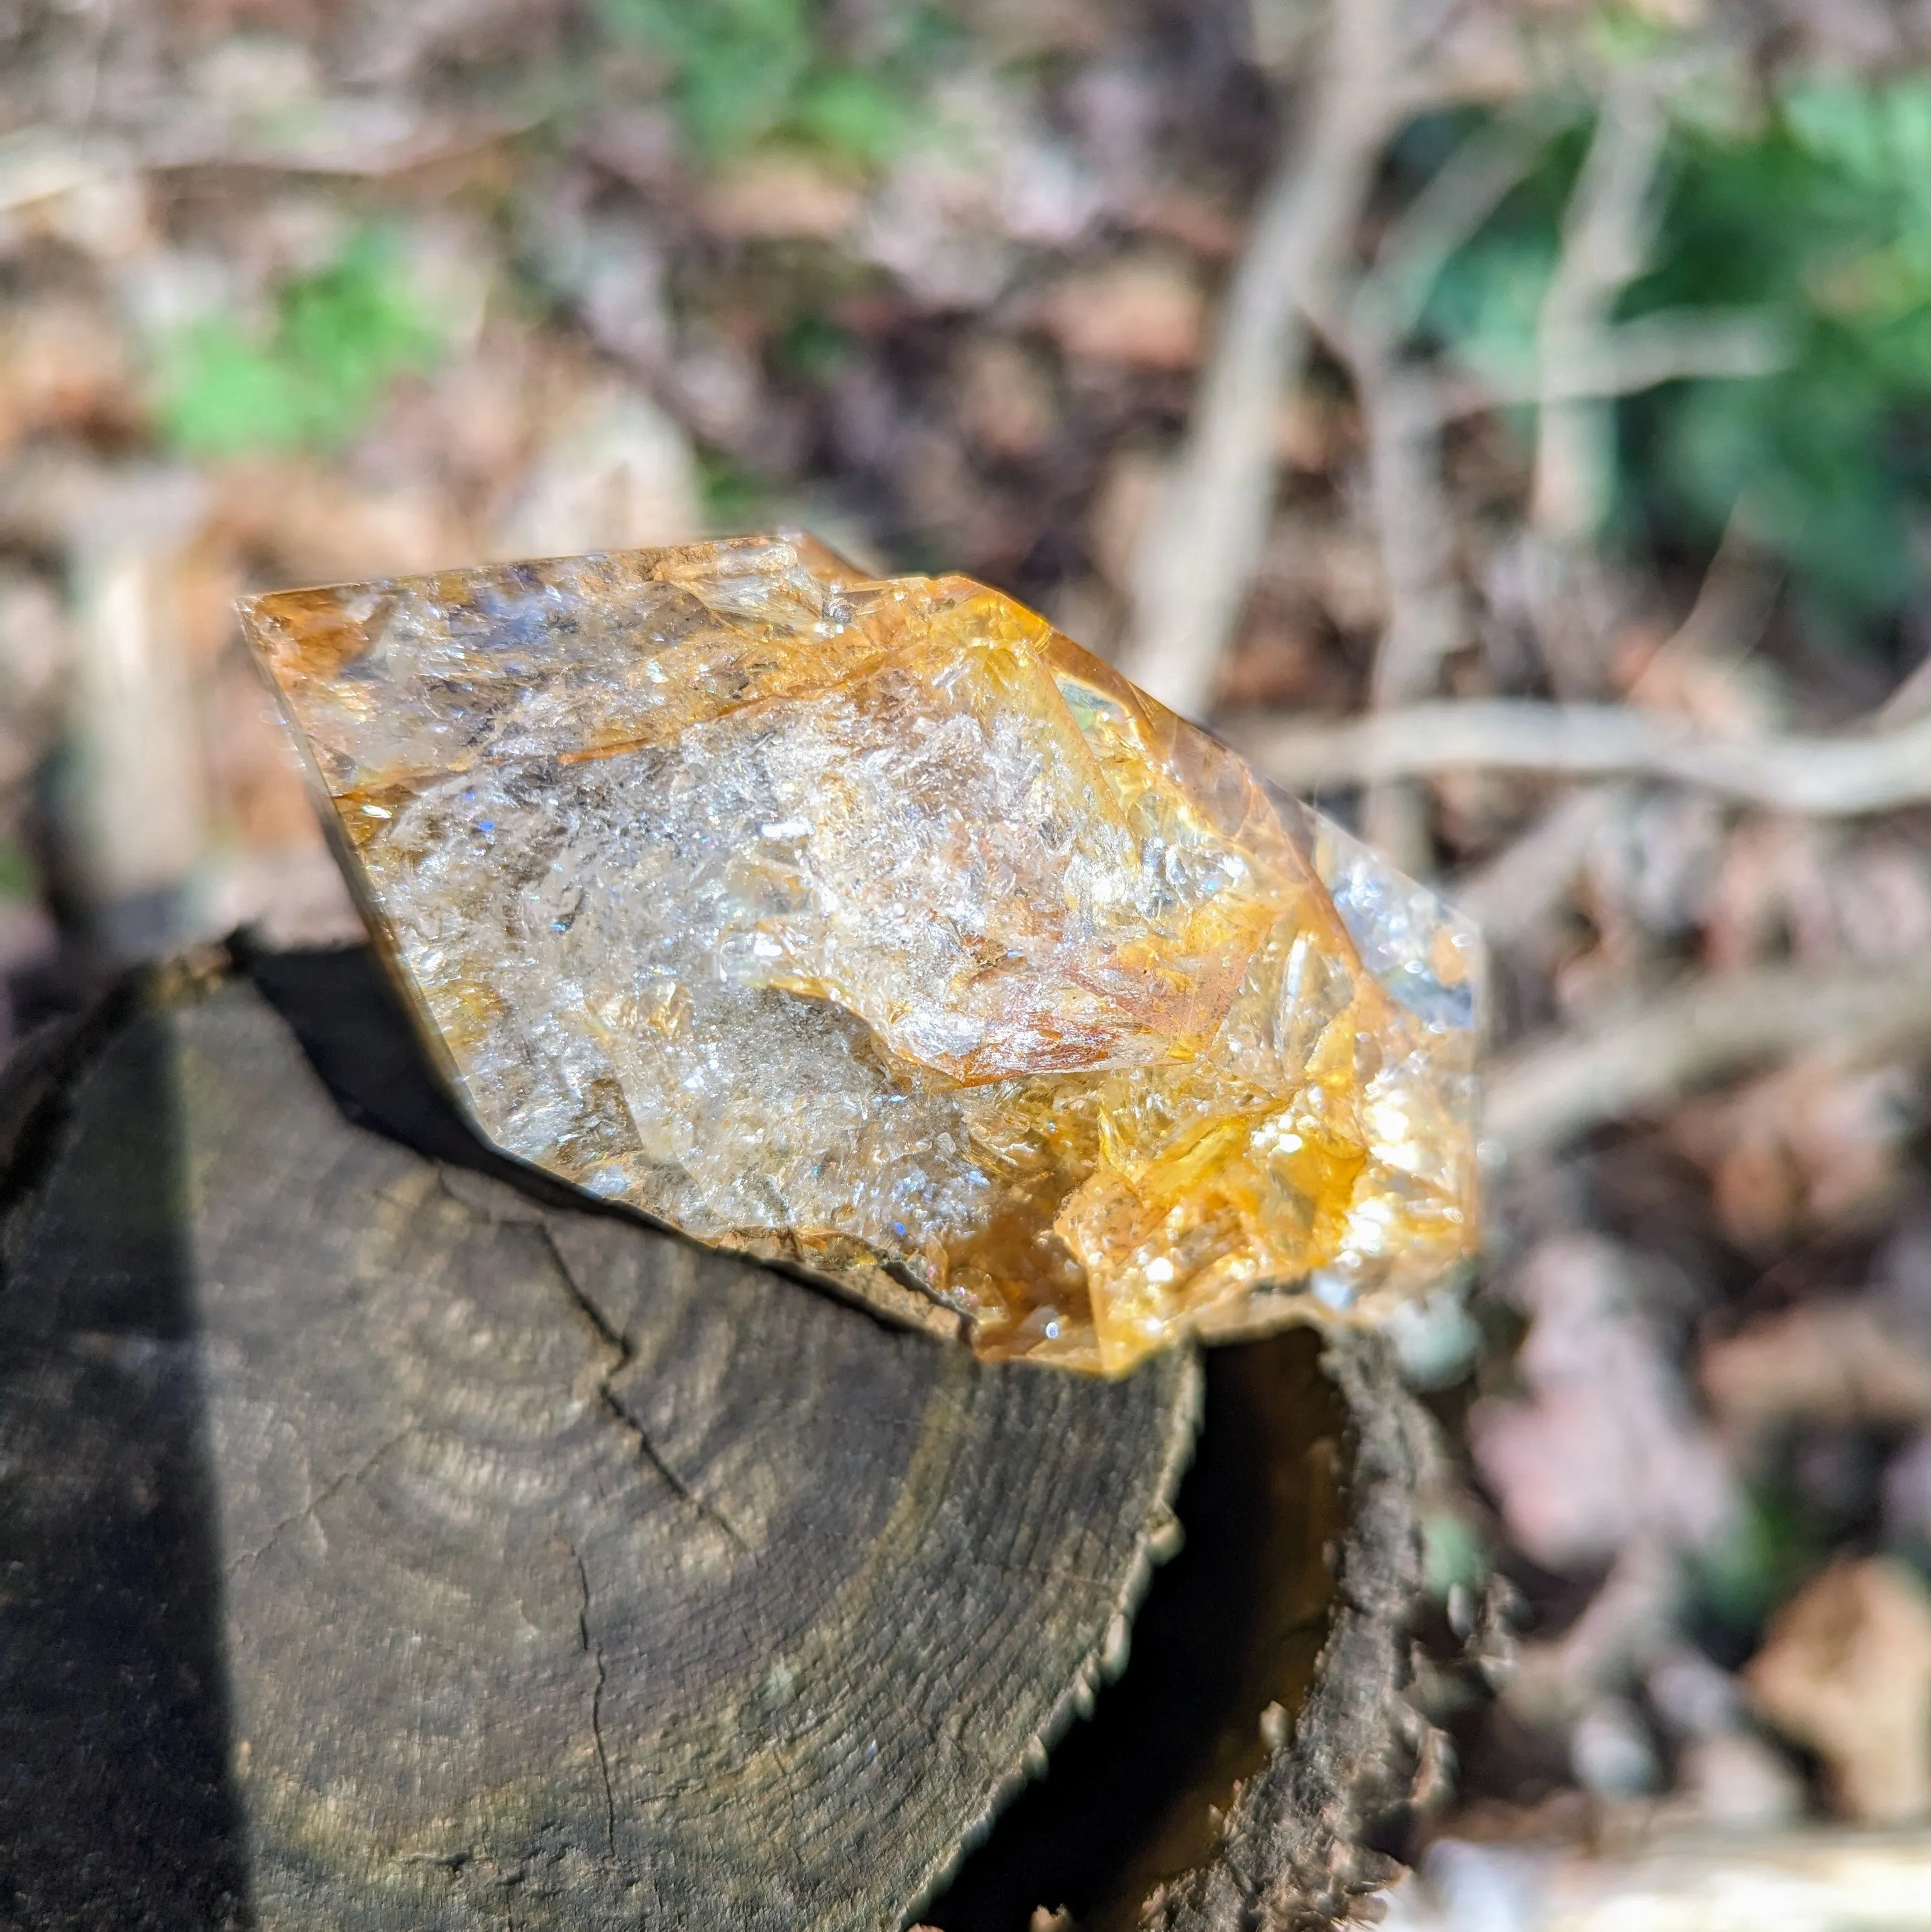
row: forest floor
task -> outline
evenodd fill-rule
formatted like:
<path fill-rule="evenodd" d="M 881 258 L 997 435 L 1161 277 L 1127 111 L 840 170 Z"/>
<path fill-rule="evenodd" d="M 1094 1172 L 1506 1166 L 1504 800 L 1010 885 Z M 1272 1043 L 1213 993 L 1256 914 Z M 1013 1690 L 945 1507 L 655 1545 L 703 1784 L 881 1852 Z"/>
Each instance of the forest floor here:
<path fill-rule="evenodd" d="M 1931 97 L 1906 10 L 1832 0 L 1737 20 L 1714 5 L 1336 7 L 1204 0 L 978 0 L 941 8 L 886 0 L 445 0 L 413 6 L 282 0 L 5 0 L 0 11 L 0 1044 L 128 957 L 251 925 L 274 943 L 332 943 L 358 930 L 231 614 L 236 595 L 264 587 L 798 524 L 878 571 L 961 570 L 1011 591 L 1385 845 L 1484 920 L 1495 975 L 1490 1256 L 1467 1301 L 1418 1316 L 1401 1347 L 1451 1445 L 1428 1538 L 1436 1617 L 1419 1695 L 1453 1742 L 1452 1796 L 1431 1830 L 1454 1846 L 1599 1844 L 1644 1821 L 1731 1831 L 1931 1818 L 1931 605 L 1925 590 Z M 1510 1670 L 1468 1661 L 1469 1633 L 1507 1630 Z"/>

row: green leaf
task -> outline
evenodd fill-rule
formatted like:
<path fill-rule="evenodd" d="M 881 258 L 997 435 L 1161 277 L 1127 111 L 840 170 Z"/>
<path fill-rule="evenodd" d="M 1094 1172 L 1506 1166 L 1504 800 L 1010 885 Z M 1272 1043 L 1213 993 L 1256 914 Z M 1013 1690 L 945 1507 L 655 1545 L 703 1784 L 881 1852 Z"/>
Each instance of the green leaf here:
<path fill-rule="evenodd" d="M 0 901 L 31 901 L 38 897 L 39 889 L 38 872 L 29 854 L 20 846 L 0 837 Z"/>
<path fill-rule="evenodd" d="M 768 486 L 753 473 L 723 456 L 699 455 L 700 490 L 707 526 L 715 530 L 730 531 L 750 528 L 764 519 L 771 501 Z"/>
<path fill-rule="evenodd" d="M 1424 1586 L 1432 1597 L 1444 1600 L 1457 1586 L 1476 1590 L 1485 1582 L 1489 1571 L 1488 1558 L 1479 1532 L 1462 1516 L 1449 1511 L 1437 1510 L 1427 1514 L 1422 1522 Z"/>
<path fill-rule="evenodd" d="M 1752 534 L 1788 566 L 1800 604 L 1830 633 L 1875 637 L 1913 591 L 1912 531 L 1931 493 L 1931 458 L 1923 428 L 1931 413 L 1931 80 L 1911 76 L 1882 84 L 1816 80 L 1788 88 L 1760 122 L 1683 117 L 1674 129 L 1653 271 L 1626 292 L 1617 320 L 1659 311 L 1755 314 L 1778 323 L 1793 352 L 1786 367 L 1769 377 L 1677 381 L 1615 402 L 1620 460 L 1615 526 L 1628 542 L 1676 552 L 1712 547 L 1743 498 Z M 1537 315 L 1585 144 L 1579 132 L 1554 140 L 1542 164 L 1446 266 L 1431 297 L 1425 328 L 1476 365 L 1519 375 L 1532 365 Z"/>
<path fill-rule="evenodd" d="M 1758 1488 L 1746 1492 L 1741 1506 L 1724 1532 L 1693 1557 L 1690 1568 L 1692 1588 L 1701 1610 L 1732 1635 L 1749 1636 L 1759 1630 L 1770 1612 L 1822 1564 L 1827 1546 L 1816 1523 L 1790 1498 L 1769 1489 Z"/>
<path fill-rule="evenodd" d="M 908 106 L 958 44 L 958 29 L 938 8 L 894 6 L 875 22 L 865 64 L 840 58 L 838 46 L 824 44 L 816 31 L 821 16 L 809 0 L 599 0 L 599 20 L 611 38 L 647 52 L 668 69 L 668 92 L 691 146 L 712 163 L 730 159 L 774 134 L 809 141 L 842 158 L 871 166 L 890 158 L 912 135 L 916 116 Z"/>
<path fill-rule="evenodd" d="M 778 364 L 788 374 L 812 382 L 825 382 L 834 378 L 849 363 L 856 346 L 851 332 L 820 314 L 808 311 L 798 316 L 785 332 L 776 345 Z"/>
<path fill-rule="evenodd" d="M 265 340 L 251 336 L 232 317 L 212 316 L 161 343 L 156 351 L 160 423 L 167 442 L 185 454 L 203 457 L 338 446 L 362 429 L 397 375 L 432 364 L 443 344 L 401 271 L 393 240 L 380 230 L 359 234 L 329 269 L 287 284 L 277 296 L 275 325 Z"/>
<path fill-rule="evenodd" d="M 284 450 L 302 446 L 311 436 L 313 406 L 298 371 L 291 370 L 272 349 L 251 343 L 230 318 L 218 317 L 192 326 L 164 347 L 161 356 L 161 424 L 165 440 L 187 455 L 216 457 L 257 449 Z"/>
<path fill-rule="evenodd" d="M 814 48 L 806 0 L 602 0 L 601 13 L 608 31 L 659 56 L 674 68 L 671 94 L 688 136 L 700 152 L 716 160 L 743 150 L 782 122 L 813 60 Z"/>
<path fill-rule="evenodd" d="M 809 80 L 802 91 L 793 116 L 794 124 L 803 134 L 833 152 L 866 164 L 881 163 L 903 146 L 908 130 L 907 114 L 899 94 L 883 76 L 848 68 L 827 73 Z"/>

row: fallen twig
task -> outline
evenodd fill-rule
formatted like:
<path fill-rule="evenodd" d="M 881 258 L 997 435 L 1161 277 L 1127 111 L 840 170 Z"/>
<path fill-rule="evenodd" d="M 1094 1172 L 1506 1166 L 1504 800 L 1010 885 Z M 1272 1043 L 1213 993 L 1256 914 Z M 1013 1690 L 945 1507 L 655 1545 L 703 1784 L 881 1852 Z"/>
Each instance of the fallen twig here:
<path fill-rule="evenodd" d="M 1531 1932 L 1764 1932 L 1770 1927 L 1862 1932 L 1914 1932 L 1925 1924 L 1924 1900 L 1931 1896 L 1931 1838 L 1917 1828 L 1883 1834 L 1819 1828 L 1755 1834 L 1704 1828 L 1670 1831 L 1595 1852 L 1536 1844 L 1488 1844 L 1443 1840 L 1430 1851 L 1423 1879 L 1410 1878 L 1386 1895 L 1385 1932 L 1443 1932 L 1498 1921 L 1452 1907 L 1450 1899 L 1506 1900 L 1506 1924 Z"/>
<path fill-rule="evenodd" d="M 1589 393 L 1616 299 L 1644 266 L 1654 216 L 1653 189 L 1667 127 L 1652 80 L 1638 69 L 1614 80 L 1604 94 L 1588 154 L 1566 214 L 1561 253 L 1544 296 L 1536 334 L 1541 392 L 1530 521 L 1545 537 L 1560 543 L 1584 541 L 1593 536 L 1602 518 L 1609 476 L 1611 424 L 1603 403 Z"/>
<path fill-rule="evenodd" d="M 1775 317 L 1749 311 L 1691 310 L 1658 313 L 1607 327 L 1551 371 L 1473 370 L 1441 381 L 1434 398 L 1438 420 L 1445 422 L 1497 407 L 1539 404 L 1547 411 L 1557 406 L 1596 403 L 1683 380 L 1740 380 L 1771 374 L 1787 366 L 1793 350 L 1788 332 Z"/>
<path fill-rule="evenodd" d="M 50 124 L 23 129 L 0 140 L 0 210 L 26 206 L 101 182 L 140 173 L 220 166 L 324 176 L 383 178 L 470 153 L 527 132 L 539 122 L 533 113 L 503 113 L 461 123 L 401 97 L 343 95 L 317 98 L 299 117 L 257 125 L 190 98 L 164 101 L 142 122 L 114 133 L 80 136 Z"/>
<path fill-rule="evenodd" d="M 1275 403 L 1296 371 L 1305 346 L 1301 305 L 1330 279 L 1371 188 L 1377 160 L 1395 113 L 1405 103 L 1395 82 L 1397 24 L 1387 0 L 1332 0 L 1326 70 L 1314 82 L 1305 138 L 1292 148 L 1262 195 L 1246 248 L 1223 302 L 1212 350 L 1202 374 L 1192 422 L 1165 499 L 1150 520 L 1134 563 L 1130 626 L 1119 658 L 1126 673 L 1176 710 L 1199 716 L 1211 698 L 1213 680 L 1264 547 L 1272 507 Z"/>
<path fill-rule="evenodd" d="M 1794 1051 L 1825 1050 L 1857 1060 L 1931 1046 L 1931 974 L 1923 968 L 1870 964 L 1827 973 L 1782 968 L 1705 977 L 1645 1003 L 1640 1010 L 1590 1031 L 1526 1043 L 1497 1063 L 1488 1084 L 1483 1132 L 1506 1153 L 1515 1154 L 1561 1145 L 1599 1124 L 1656 1110 L 1707 1081 Z"/>
<path fill-rule="evenodd" d="M 1491 942 L 1520 940 L 1547 919 L 1565 901 L 1596 838 L 1629 807 L 1632 788 L 1614 782 L 1580 788 L 1563 796 L 1532 826 L 1486 865 L 1458 881 L 1453 893 L 1457 906 L 1476 921 Z"/>
<path fill-rule="evenodd" d="M 1931 800 L 1931 717 L 1893 729 L 1812 736 L 1713 739 L 1680 718 L 1620 706 L 1500 699 L 1416 704 L 1339 723 L 1293 721 L 1239 732 L 1234 740 L 1269 778 L 1290 790 L 1350 786 L 1467 768 L 1575 776 L 1651 776 L 1700 786 L 1773 810 L 1818 817 L 1863 815 Z"/>
<path fill-rule="evenodd" d="M 1377 710 L 1430 694 L 1438 688 L 1443 665 L 1464 644 L 1467 627 L 1461 588 L 1455 569 L 1455 521 L 1443 484 L 1437 422 L 1432 412 L 1431 386 L 1372 340 L 1358 345 L 1352 361 L 1367 433 L 1368 482 L 1389 601 L 1389 620 L 1377 649 L 1370 686 L 1370 702 Z M 1408 786 L 1373 788 L 1364 806 L 1363 823 L 1367 836 L 1404 865 L 1419 868 L 1427 851 L 1422 802 Z"/>
<path fill-rule="evenodd" d="M 1386 237 L 1374 266 L 1330 315 L 1310 314 L 1351 368 L 1365 429 L 1369 498 L 1387 591 L 1389 618 L 1374 656 L 1369 701 L 1377 710 L 1432 694 L 1443 666 L 1466 640 L 1467 614 L 1455 566 L 1455 520 L 1441 474 L 1440 386 L 1429 371 L 1406 363 L 1403 347 L 1443 266 L 1528 167 L 1537 148 L 1529 128 L 1507 122 L 1471 136 Z M 1369 838 L 1402 863 L 1418 870 L 1425 865 L 1427 842 L 1421 802 L 1409 786 L 1374 787 L 1363 804 L 1363 826 Z"/>

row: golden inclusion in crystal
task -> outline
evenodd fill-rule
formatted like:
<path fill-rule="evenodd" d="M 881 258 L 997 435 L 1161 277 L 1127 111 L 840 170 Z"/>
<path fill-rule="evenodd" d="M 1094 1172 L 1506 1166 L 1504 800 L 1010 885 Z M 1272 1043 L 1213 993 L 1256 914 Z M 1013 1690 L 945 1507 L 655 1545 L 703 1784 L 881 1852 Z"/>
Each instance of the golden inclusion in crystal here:
<path fill-rule="evenodd" d="M 710 1243 L 797 1264 L 898 1317 L 968 1334 L 978 1352 L 1116 1373 L 1188 1332 L 1249 1333 L 1318 1302 L 1369 1310 L 1434 1282 L 1475 1239 L 1474 1064 L 1480 1018 L 1479 943 L 1467 925 L 1338 828 L 1261 786 L 1241 761 L 1007 597 L 959 577 L 872 581 L 808 538 L 788 536 L 476 569 L 252 599 L 243 619 L 332 807 L 371 923 L 474 1122 L 506 1153 Z"/>

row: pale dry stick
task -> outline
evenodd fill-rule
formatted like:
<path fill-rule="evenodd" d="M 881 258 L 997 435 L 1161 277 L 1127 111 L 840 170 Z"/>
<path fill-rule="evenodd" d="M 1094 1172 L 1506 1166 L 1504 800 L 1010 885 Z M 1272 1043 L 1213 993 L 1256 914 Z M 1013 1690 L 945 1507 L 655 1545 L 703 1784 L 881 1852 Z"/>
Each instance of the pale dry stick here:
<path fill-rule="evenodd" d="M 162 100 L 143 124 L 118 134 L 76 131 L 71 124 L 43 123 L 0 137 L 0 211 L 26 206 L 134 176 L 215 166 L 320 176 L 377 178 L 456 158 L 526 133 L 537 123 L 534 114 L 501 115 L 464 124 L 433 115 L 417 103 L 395 96 L 331 95 L 321 98 L 296 121 L 271 129 L 209 113 L 206 104 L 186 98 Z"/>
<path fill-rule="evenodd" d="M 1554 914 L 1566 897 L 1598 837 L 1631 808 L 1634 792 L 1628 784 L 1612 782 L 1580 788 L 1565 794 L 1524 833 L 1493 860 L 1458 883 L 1453 894 L 1457 906 L 1478 923 L 1490 941 L 1507 943 L 1522 940 Z"/>
<path fill-rule="evenodd" d="M 1542 302 L 1536 330 L 1536 433 L 1527 525 L 1519 555 L 1541 653 L 1559 694 L 1574 698 L 1593 693 L 1602 681 L 1603 638 L 1613 616 L 1611 582 L 1593 546 L 1608 507 L 1613 466 L 1614 411 L 1603 397 L 1578 394 L 1596 372 L 1617 299 L 1644 262 L 1654 214 L 1653 188 L 1665 133 L 1655 75 L 1634 68 L 1615 76 L 1603 94 L 1585 162 L 1566 208 L 1560 252 Z"/>
<path fill-rule="evenodd" d="M 64 848 L 103 940 L 112 952 L 134 957 L 181 938 L 184 894 L 205 850 L 208 770 L 194 713 L 191 671 L 181 634 L 177 575 L 181 557 L 206 512 L 200 482 L 182 471 L 158 468 L 101 476 L 90 502 L 71 526 L 66 548 L 74 606 L 71 731 L 75 774 L 61 830 Z"/>
<path fill-rule="evenodd" d="M 1822 971 L 1775 967 L 1701 978 L 1646 1002 L 1641 1010 L 1586 1032 L 1528 1042 L 1497 1063 L 1488 1083 L 1484 1135 L 1509 1156 L 1556 1148 L 1605 1122 L 1660 1110 L 1697 1086 L 1799 1050 L 1827 1052 L 1860 1062 L 1931 1048 L 1931 971 L 1892 962 Z"/>
<path fill-rule="evenodd" d="M 1442 479 L 1438 431 L 1428 381 L 1371 350 L 1356 358 L 1355 373 L 1367 434 L 1369 494 L 1388 596 L 1389 617 L 1374 657 L 1368 701 L 1376 710 L 1425 695 L 1437 688 L 1443 666 L 1467 638 L 1467 613 L 1455 562 L 1454 521 Z M 1371 787 L 1364 802 L 1363 827 L 1368 839 L 1412 872 L 1426 866 L 1428 842 L 1421 800 L 1411 784 L 1398 784 Z"/>
<path fill-rule="evenodd" d="M 1819 736 L 1713 739 L 1678 718 L 1614 706 L 1497 699 L 1422 704 L 1338 723 L 1290 722 L 1245 729 L 1229 736 L 1265 776 L 1290 791 L 1359 785 L 1459 770 L 1485 770 L 1574 777 L 1651 777 L 1698 786 L 1770 810 L 1817 818 L 1863 816 L 1931 800 L 1931 716 L 1890 730 Z"/>
<path fill-rule="evenodd" d="M 1904 677 L 1873 715 L 1874 722 L 1883 726 L 1900 725 L 1931 713 L 1931 656 L 1926 656 Z"/>
<path fill-rule="evenodd" d="M 1777 320 L 1756 311 L 1664 311 L 1615 324 L 1551 378 L 1539 372 L 1464 368 L 1438 383 L 1436 393 L 1442 423 L 1509 406 L 1598 404 L 1680 380 L 1744 380 L 1773 374 L 1788 365 L 1792 351 L 1788 332 Z"/>
<path fill-rule="evenodd" d="M 1178 712 L 1197 717 L 1209 706 L 1215 674 L 1264 548 L 1273 502 L 1275 409 L 1305 352 L 1305 330 L 1299 304 L 1308 290 L 1327 286 L 1363 208 L 1383 145 L 1405 101 L 1398 82 L 1398 0 L 1329 0 L 1325 57 L 1314 82 L 1305 137 L 1293 146 L 1263 193 L 1245 250 L 1221 307 L 1189 430 L 1173 478 L 1143 536 L 1134 565 L 1129 628 L 1119 661 L 1125 673 Z"/>
<path fill-rule="evenodd" d="M 25 207 L 125 175 L 134 164 L 122 144 L 104 140 L 81 140 L 50 126 L 29 128 L 0 139 L 0 212 Z"/>
<path fill-rule="evenodd" d="M 1402 366 L 1398 347 L 1368 306 L 1357 302 L 1350 326 L 1332 332 L 1350 363 L 1365 430 L 1368 501 L 1386 590 L 1389 616 L 1375 651 L 1369 686 L 1369 706 L 1377 710 L 1427 695 L 1436 688 L 1442 667 L 1467 636 L 1467 614 L 1455 566 L 1454 520 L 1442 479 L 1438 416 L 1428 375 Z M 1419 872 L 1427 864 L 1427 838 L 1421 798 L 1411 784 L 1398 782 L 1371 787 L 1363 804 L 1363 827 L 1368 838 L 1407 869 Z"/>
<path fill-rule="evenodd" d="M 1391 343 L 1405 339 L 1417 328 L 1440 275 L 1455 254 L 1474 236 L 1512 189 L 1521 182 L 1561 122 L 1547 99 L 1538 96 L 1485 125 L 1461 143 L 1389 225 L 1368 273 L 1361 279 L 1356 299 L 1356 314 L 1373 322 Z"/>
<path fill-rule="evenodd" d="M 1931 1891 L 1931 1836 L 1918 1828 L 1883 1833 L 1824 1827 L 1731 1832 L 1709 1825 L 1664 1830 L 1588 1850 L 1568 1846 L 1439 1841 L 1426 1860 L 1426 1877 L 1409 1876 L 1380 1898 L 1388 1909 L 1383 1932 L 1479 1932 L 1503 1923 L 1520 1932 L 1924 1932 Z M 1490 1901 L 1508 1900 L 1504 1920 Z"/>
<path fill-rule="evenodd" d="M 1641 704 L 1647 694 L 1659 688 L 1668 670 L 1696 658 L 1734 663 L 1747 656 L 1759 643 L 1782 584 L 1782 571 L 1767 567 L 1756 552 L 1749 531 L 1755 514 L 1752 493 L 1746 490 L 1734 506 L 1691 608 L 1671 635 L 1645 663 L 1630 687 L 1630 696 Z"/>
<path fill-rule="evenodd" d="M 1385 239 L 1374 267 L 1346 300 L 1335 302 L 1325 332 L 1350 366 L 1366 429 L 1368 496 L 1386 589 L 1389 617 L 1375 653 L 1369 701 L 1376 710 L 1427 695 L 1468 634 L 1466 604 L 1455 566 L 1454 518 L 1442 478 L 1440 408 L 1431 374 L 1403 363 L 1402 347 L 1444 265 L 1531 165 L 1540 140 L 1527 122 L 1512 119 L 1470 137 L 1436 176 Z M 1410 785 L 1374 786 L 1364 802 L 1363 826 L 1370 840 L 1413 872 L 1426 866 L 1427 840 L 1420 799 Z"/>
<path fill-rule="evenodd" d="M 1492 126 L 1464 143 L 1392 229 L 1370 273 L 1327 334 L 1353 368 L 1367 428 L 1370 494 L 1388 589 L 1391 616 L 1376 658 L 1369 700 L 1377 710 L 1426 696 L 1467 632 L 1466 612 L 1453 566 L 1452 516 L 1440 477 L 1439 429 L 1471 400 L 1467 393 L 1400 361 L 1402 338 L 1415 326 L 1440 270 L 1532 164 L 1548 134 L 1547 118 L 1523 115 Z M 1671 314 L 1611 328 L 1605 316 L 1567 352 L 1551 358 L 1522 398 L 1551 405 L 1590 400 L 1689 374 L 1734 376 L 1765 373 L 1787 359 L 1788 344 L 1764 317 Z M 1633 271 L 1641 253 L 1629 232 L 1636 173 L 1627 141 L 1608 142 L 1596 182 L 1586 180 L 1571 236 L 1575 262 L 1566 277 L 1573 311 L 1581 286 L 1603 286 L 1612 271 Z M 1419 802 L 1406 785 L 1372 785 L 1363 807 L 1369 837 L 1413 868 L 1422 855 Z"/>
<path fill-rule="evenodd" d="M 1456 902 L 1494 940 L 1522 941 L 1550 918 L 1565 898 L 1595 843 L 1608 827 L 1630 812 L 1638 794 L 1631 784 L 1614 780 L 1580 788 L 1564 794 L 1503 852 L 1458 884 Z M 1754 647 L 1776 597 L 1778 579 L 1755 566 L 1743 532 L 1746 518 L 1741 506 L 1731 517 L 1690 611 L 1650 659 L 1635 682 L 1638 692 L 1671 664 L 1695 653 L 1719 651 L 1734 658 Z"/>
<path fill-rule="evenodd" d="M 1563 220 L 1561 250 L 1541 304 L 1536 332 L 1540 406 L 1530 516 L 1537 531 L 1557 544 L 1581 544 L 1594 537 L 1606 508 L 1612 426 L 1602 399 L 1583 392 L 1618 297 L 1644 266 L 1655 218 L 1654 185 L 1667 128 L 1653 76 L 1634 69 L 1614 80 L 1603 95 L 1589 150 Z"/>

